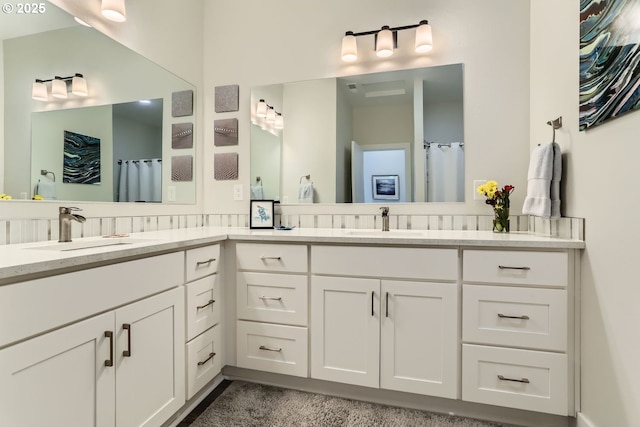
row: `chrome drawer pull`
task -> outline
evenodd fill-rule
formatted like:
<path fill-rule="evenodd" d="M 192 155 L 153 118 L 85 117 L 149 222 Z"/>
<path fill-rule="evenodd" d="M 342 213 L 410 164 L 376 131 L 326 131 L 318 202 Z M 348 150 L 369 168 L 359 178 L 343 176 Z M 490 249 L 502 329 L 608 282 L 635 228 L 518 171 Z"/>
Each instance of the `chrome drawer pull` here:
<path fill-rule="evenodd" d="M 281 352 L 282 350 L 282 348 L 275 348 L 267 347 L 263 345 L 262 345 L 258 348 L 261 350 L 276 352 Z"/>
<path fill-rule="evenodd" d="M 501 375 L 497 375 L 498 379 L 503 381 L 507 381 L 523 383 L 530 383 L 529 379 L 525 378 L 518 379 L 508 378 Z"/>
<path fill-rule="evenodd" d="M 523 270 L 527 271 L 532 269 L 529 267 L 524 266 L 520 267 L 508 266 L 499 265 L 498 268 L 502 270 L 508 269 L 513 270 Z"/>
<path fill-rule="evenodd" d="M 115 365 L 113 365 L 114 357 L 114 346 L 113 331 L 105 331 L 105 337 L 109 339 L 110 342 L 109 359 L 105 360 L 104 365 L 107 367 L 111 367 Z"/>
<path fill-rule="evenodd" d="M 262 296 L 258 298 L 262 300 L 268 300 L 281 301 L 282 299 L 282 297 L 272 297 Z"/>
<path fill-rule="evenodd" d="M 213 304 L 214 302 L 215 304 L 215 300 L 209 300 L 207 303 L 207 304 L 199 306 L 196 307 L 197 310 L 200 310 L 207 307 L 208 306 Z"/>
<path fill-rule="evenodd" d="M 496 315 L 500 318 L 514 319 L 529 320 L 530 318 L 530 317 L 526 315 L 518 316 L 514 316 L 506 315 L 499 313 Z"/>
<path fill-rule="evenodd" d="M 264 261 L 267 260 L 281 260 L 281 257 L 279 256 L 261 256 L 260 259 Z"/>
<path fill-rule="evenodd" d="M 210 352 L 208 358 L 203 361 L 200 361 L 196 363 L 198 364 L 196 365 L 201 366 L 205 364 L 210 360 L 217 354 L 213 352 Z"/>
<path fill-rule="evenodd" d="M 211 258 L 205 261 L 200 261 L 196 262 L 196 266 L 207 265 L 211 264 L 211 263 L 216 261 L 216 258 Z"/>

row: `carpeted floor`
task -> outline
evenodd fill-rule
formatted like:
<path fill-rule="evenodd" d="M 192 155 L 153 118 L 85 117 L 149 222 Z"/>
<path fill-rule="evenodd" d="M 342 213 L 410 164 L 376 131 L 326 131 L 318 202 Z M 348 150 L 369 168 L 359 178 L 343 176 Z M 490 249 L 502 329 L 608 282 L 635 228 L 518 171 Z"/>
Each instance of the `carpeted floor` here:
<path fill-rule="evenodd" d="M 389 426 L 398 427 L 402 426 L 449 427 L 515 427 L 501 424 L 454 416 L 388 406 L 286 389 L 241 381 L 225 381 L 195 410 L 177 427 L 218 427 L 241 426 L 245 427 L 290 426 L 302 427 L 307 426 L 322 427 L 345 426 Z"/>

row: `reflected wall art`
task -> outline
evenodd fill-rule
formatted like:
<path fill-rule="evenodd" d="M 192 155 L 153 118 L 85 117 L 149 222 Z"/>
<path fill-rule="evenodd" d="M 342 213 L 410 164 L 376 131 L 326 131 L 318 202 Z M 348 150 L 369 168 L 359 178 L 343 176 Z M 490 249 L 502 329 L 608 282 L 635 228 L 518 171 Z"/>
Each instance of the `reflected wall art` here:
<path fill-rule="evenodd" d="M 581 0 L 580 5 L 580 80 L 579 103 L 579 130 L 586 130 L 629 112 L 640 108 L 640 19 L 640 0 Z"/>
<path fill-rule="evenodd" d="M 63 182 L 68 183 L 91 184 L 100 184 L 101 180 L 100 157 L 100 140 L 101 139 L 65 130 L 64 133 L 63 168 Z"/>

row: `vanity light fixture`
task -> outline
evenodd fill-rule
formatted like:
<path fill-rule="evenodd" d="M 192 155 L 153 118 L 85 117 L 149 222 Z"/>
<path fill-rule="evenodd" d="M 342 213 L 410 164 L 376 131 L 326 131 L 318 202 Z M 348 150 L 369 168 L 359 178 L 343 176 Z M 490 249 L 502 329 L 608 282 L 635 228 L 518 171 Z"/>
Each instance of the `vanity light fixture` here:
<path fill-rule="evenodd" d="M 54 78 L 45 80 L 41 79 L 36 79 L 32 87 L 32 97 L 34 100 L 45 101 L 49 101 L 48 90 L 45 83 L 50 82 L 52 86 L 51 93 L 53 97 L 61 99 L 68 99 L 68 92 L 67 87 L 70 81 L 71 85 L 71 93 L 76 96 L 84 97 L 88 96 L 87 83 L 82 74 L 76 73 L 75 75 L 66 77 L 55 76 Z"/>
<path fill-rule="evenodd" d="M 373 30 L 356 33 L 348 30 L 342 40 L 341 59 L 346 62 L 352 62 L 357 60 L 357 46 L 356 37 L 368 35 L 374 35 L 375 39 L 375 48 L 377 57 L 388 57 L 393 55 L 393 49 L 397 47 L 397 32 L 409 29 L 416 29 L 415 42 L 414 48 L 416 52 L 421 53 L 429 52 L 433 47 L 431 27 L 427 20 L 421 20 L 418 24 L 396 27 L 383 26 L 380 30 Z"/>
<path fill-rule="evenodd" d="M 125 0 L 102 0 L 101 5 L 101 12 L 104 17 L 112 21 L 117 22 L 125 22 L 126 20 Z"/>
<path fill-rule="evenodd" d="M 281 113 L 275 110 L 274 106 L 268 104 L 264 99 L 260 99 L 256 106 L 255 116 L 258 120 L 254 120 L 254 124 L 260 125 L 262 129 L 268 130 L 269 128 L 278 130 L 282 130 L 284 127 L 284 121 L 283 117 Z"/>

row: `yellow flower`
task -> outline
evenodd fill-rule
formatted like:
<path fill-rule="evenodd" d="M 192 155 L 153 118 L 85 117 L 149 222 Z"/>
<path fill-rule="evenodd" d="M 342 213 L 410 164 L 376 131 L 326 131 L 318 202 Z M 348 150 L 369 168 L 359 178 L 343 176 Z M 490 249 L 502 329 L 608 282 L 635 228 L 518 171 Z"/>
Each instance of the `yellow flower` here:
<path fill-rule="evenodd" d="M 10 200 L 13 198 L 10 195 L 6 194 L 0 194 L 0 200 Z"/>
<path fill-rule="evenodd" d="M 40 195 L 38 194 L 34 196 L 33 199 L 34 200 L 43 200 L 43 197 Z"/>

